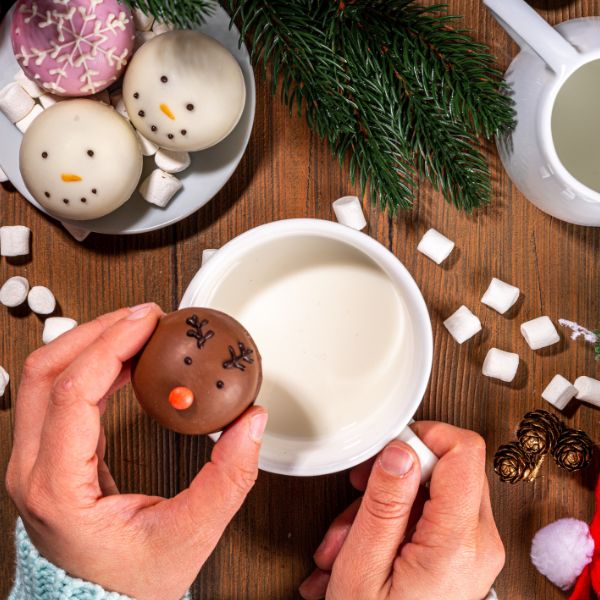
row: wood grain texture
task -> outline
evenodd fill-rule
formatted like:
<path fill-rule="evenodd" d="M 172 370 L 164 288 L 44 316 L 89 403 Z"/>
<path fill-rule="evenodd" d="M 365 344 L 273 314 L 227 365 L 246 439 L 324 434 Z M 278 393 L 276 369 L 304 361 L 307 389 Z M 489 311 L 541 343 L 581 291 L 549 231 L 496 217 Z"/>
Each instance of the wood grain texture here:
<path fill-rule="evenodd" d="M 497 446 L 513 438 L 516 425 L 526 411 L 544 406 L 539 394 L 557 371 L 572 380 L 580 374 L 600 376 L 590 348 L 566 339 L 546 352 L 530 352 L 519 332 L 519 323 L 542 314 L 573 319 L 590 326 L 599 326 L 600 230 L 569 225 L 543 214 L 526 201 L 503 172 L 492 144 L 487 147 L 495 178 L 494 205 L 471 216 L 458 213 L 427 185 L 421 186 L 417 207 L 392 219 L 366 204 L 370 233 L 399 257 L 416 279 L 430 308 L 435 338 L 435 357 L 431 383 L 417 417 L 444 421 L 479 431 L 487 440 L 489 460 Z M 7 185 L 0 189 L 0 224 L 27 224 L 33 231 L 33 255 L 23 266 L 0 261 L 1 280 L 18 273 L 26 276 L 32 284 L 48 285 L 57 294 L 61 313 L 82 322 L 120 306 L 153 300 L 167 310 L 175 308 L 187 284 L 200 266 L 202 249 L 219 246 L 251 227 L 277 219 L 304 216 L 332 219 L 331 200 L 353 191 L 323 142 L 268 94 L 266 84 L 259 82 L 256 122 L 247 152 L 232 179 L 209 205 L 181 223 L 159 232 L 133 237 L 92 236 L 81 245 L 29 205 Z M 355 497 L 344 473 L 327 477 L 295 479 L 261 473 L 258 483 L 197 580 L 193 597 L 208 600 L 284 600 L 297 598 L 297 586 L 311 570 L 311 556 L 330 520 Z M 498 483 L 488 463 L 495 515 L 507 550 L 507 563 L 496 585 L 501 600 L 559 599 L 565 596 L 536 572 L 527 556 L 532 535 L 538 528 L 564 515 L 589 520 L 593 511 L 593 486 L 598 463 L 583 474 L 569 475 L 546 463 L 536 483 L 511 486 Z M 105 416 L 108 441 L 108 462 L 121 490 L 172 496 L 187 485 L 209 455 L 209 445 L 203 438 L 186 438 L 160 429 L 140 412 L 128 387 L 113 399 Z M 4 474 L 11 447 L 13 411 L 21 366 L 27 354 L 39 345 L 43 323 L 33 314 L 0 310 L 0 361 L 12 375 L 10 391 L 0 402 L 0 472 Z M 491 44 L 504 68 L 517 50 L 477 0 L 449 0 L 450 12 L 466 15 L 465 21 L 479 39 Z M 516 384 L 505 385 L 482 377 L 479 369 L 490 346 L 519 352 L 524 362 Z M 13 572 L 12 529 L 16 513 L 3 488 L 0 492 L 0 597 L 8 592 Z M 485 332 L 472 342 L 457 346 L 443 327 L 442 320 L 463 302 L 481 314 Z M 506 318 L 479 304 L 479 300 L 493 275 L 521 287 L 525 297 Z M 420 237 L 431 226 L 458 242 L 454 257 L 442 269 L 414 251 Z M 562 1 L 534 0 L 533 4 L 553 23 L 599 12 L 595 0 Z M 568 422 L 599 438 L 598 412 L 583 405 L 568 413 Z"/>

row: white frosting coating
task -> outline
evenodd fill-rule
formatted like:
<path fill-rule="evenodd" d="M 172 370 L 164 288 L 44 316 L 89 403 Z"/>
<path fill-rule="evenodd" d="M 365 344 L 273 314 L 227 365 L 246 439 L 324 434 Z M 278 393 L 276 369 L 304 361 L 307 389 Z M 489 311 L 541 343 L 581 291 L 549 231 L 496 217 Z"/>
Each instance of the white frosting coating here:
<path fill-rule="evenodd" d="M 123 88 L 123 98 L 132 123 L 145 137 L 161 147 L 171 150 L 197 151 L 214 145 L 227 136 L 239 121 L 244 108 L 246 91 L 241 68 L 230 52 L 212 38 L 195 31 L 174 31 L 160 35 L 145 44 L 136 52 L 125 74 Z"/>
<path fill-rule="evenodd" d="M 24 135 L 20 152 L 20 169 L 28 189 L 40 204 L 58 218 L 80 220 L 97 218 L 111 212 L 127 201 L 135 190 L 141 174 L 143 161 L 137 138 L 131 126 L 111 108 L 100 102 L 82 99 L 60 102 L 43 112 L 33 123 Z"/>

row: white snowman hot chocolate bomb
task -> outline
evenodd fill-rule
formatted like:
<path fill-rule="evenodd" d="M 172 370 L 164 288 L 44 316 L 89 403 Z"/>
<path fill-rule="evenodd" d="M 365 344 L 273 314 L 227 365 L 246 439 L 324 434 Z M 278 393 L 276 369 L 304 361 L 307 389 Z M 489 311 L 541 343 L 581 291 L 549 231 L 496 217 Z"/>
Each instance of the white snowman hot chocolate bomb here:
<path fill-rule="evenodd" d="M 191 151 L 201 150 L 217 144 L 231 132 L 239 121 L 244 108 L 246 92 L 241 68 L 230 52 L 215 40 L 199 32 L 186 30 L 169 32 L 159 35 L 141 47 L 134 56 L 125 74 L 123 86 L 123 99 L 132 122 L 142 135 L 161 147 L 172 150 Z"/>
<path fill-rule="evenodd" d="M 37 201 L 51 214 L 62 219 L 85 220 L 98 218 L 115 210 L 131 197 L 140 179 L 143 163 L 142 153 L 132 126 L 112 108 L 91 100 L 80 99 L 64 101 L 56 104 L 38 116 L 24 135 L 20 151 L 20 168 L 25 184 Z"/>

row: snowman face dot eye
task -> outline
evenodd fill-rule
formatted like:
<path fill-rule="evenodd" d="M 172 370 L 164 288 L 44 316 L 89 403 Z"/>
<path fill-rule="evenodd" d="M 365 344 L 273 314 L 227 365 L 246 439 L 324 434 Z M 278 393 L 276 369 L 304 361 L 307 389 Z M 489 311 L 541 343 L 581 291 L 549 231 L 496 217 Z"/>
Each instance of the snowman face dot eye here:
<path fill-rule="evenodd" d="M 87 149 L 87 154 L 89 157 L 93 157 L 94 155 L 94 151 L 90 149 L 88 151 Z"/>
<path fill-rule="evenodd" d="M 138 113 L 139 116 L 143 118 L 145 116 L 145 112 L 142 110 L 141 109 Z"/>
<path fill-rule="evenodd" d="M 157 130 L 157 127 L 154 125 L 151 126 L 151 131 L 154 132 L 158 131 Z"/>
<path fill-rule="evenodd" d="M 181 131 L 181 135 L 184 136 L 187 134 L 187 130 L 183 129 Z"/>
<path fill-rule="evenodd" d="M 43 151 L 41 155 L 43 159 L 49 158 L 48 157 L 48 152 Z"/>
<path fill-rule="evenodd" d="M 44 194 L 46 198 L 50 198 L 50 193 L 47 191 L 45 191 Z"/>
<path fill-rule="evenodd" d="M 161 82 L 166 83 L 168 82 L 168 80 L 167 76 L 163 75 L 162 77 L 161 75 Z"/>
<path fill-rule="evenodd" d="M 174 135 L 170 133 L 169 133 L 167 137 L 170 139 L 173 139 L 174 137 Z"/>
<path fill-rule="evenodd" d="M 64 200 L 63 198 L 63 203 L 65 204 L 69 204 L 69 200 L 65 198 Z"/>
<path fill-rule="evenodd" d="M 194 110 L 194 105 L 192 103 L 188 103 L 186 107 L 187 110 L 191 112 L 192 111 Z"/>
<path fill-rule="evenodd" d="M 97 190 L 98 189 L 94 188 L 91 190 L 93 194 L 97 194 Z"/>
<path fill-rule="evenodd" d="M 138 92 L 135 92 L 133 95 L 134 99 L 139 99 L 139 95 L 140 96 Z"/>
<path fill-rule="evenodd" d="M 83 203 L 86 203 L 87 201 L 88 200 L 84 197 L 83 197 L 79 200 Z"/>

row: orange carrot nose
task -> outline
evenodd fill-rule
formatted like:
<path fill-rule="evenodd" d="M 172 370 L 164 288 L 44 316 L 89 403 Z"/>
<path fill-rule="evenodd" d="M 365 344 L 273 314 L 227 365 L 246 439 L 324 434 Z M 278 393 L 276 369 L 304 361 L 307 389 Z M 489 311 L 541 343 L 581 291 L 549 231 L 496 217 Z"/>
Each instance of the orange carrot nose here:
<path fill-rule="evenodd" d="M 160 109 L 166 116 L 172 120 L 175 120 L 175 116 L 167 104 L 163 103 L 161 103 L 159 107 L 160 107 Z"/>
<path fill-rule="evenodd" d="M 75 174 L 63 173 L 61 176 L 62 181 L 67 182 L 76 182 L 83 181 L 81 177 Z"/>
<path fill-rule="evenodd" d="M 170 391 L 168 400 L 172 407 L 178 410 L 184 410 L 189 408 L 193 404 L 194 400 L 194 394 L 189 388 L 185 387 L 175 387 Z"/>

